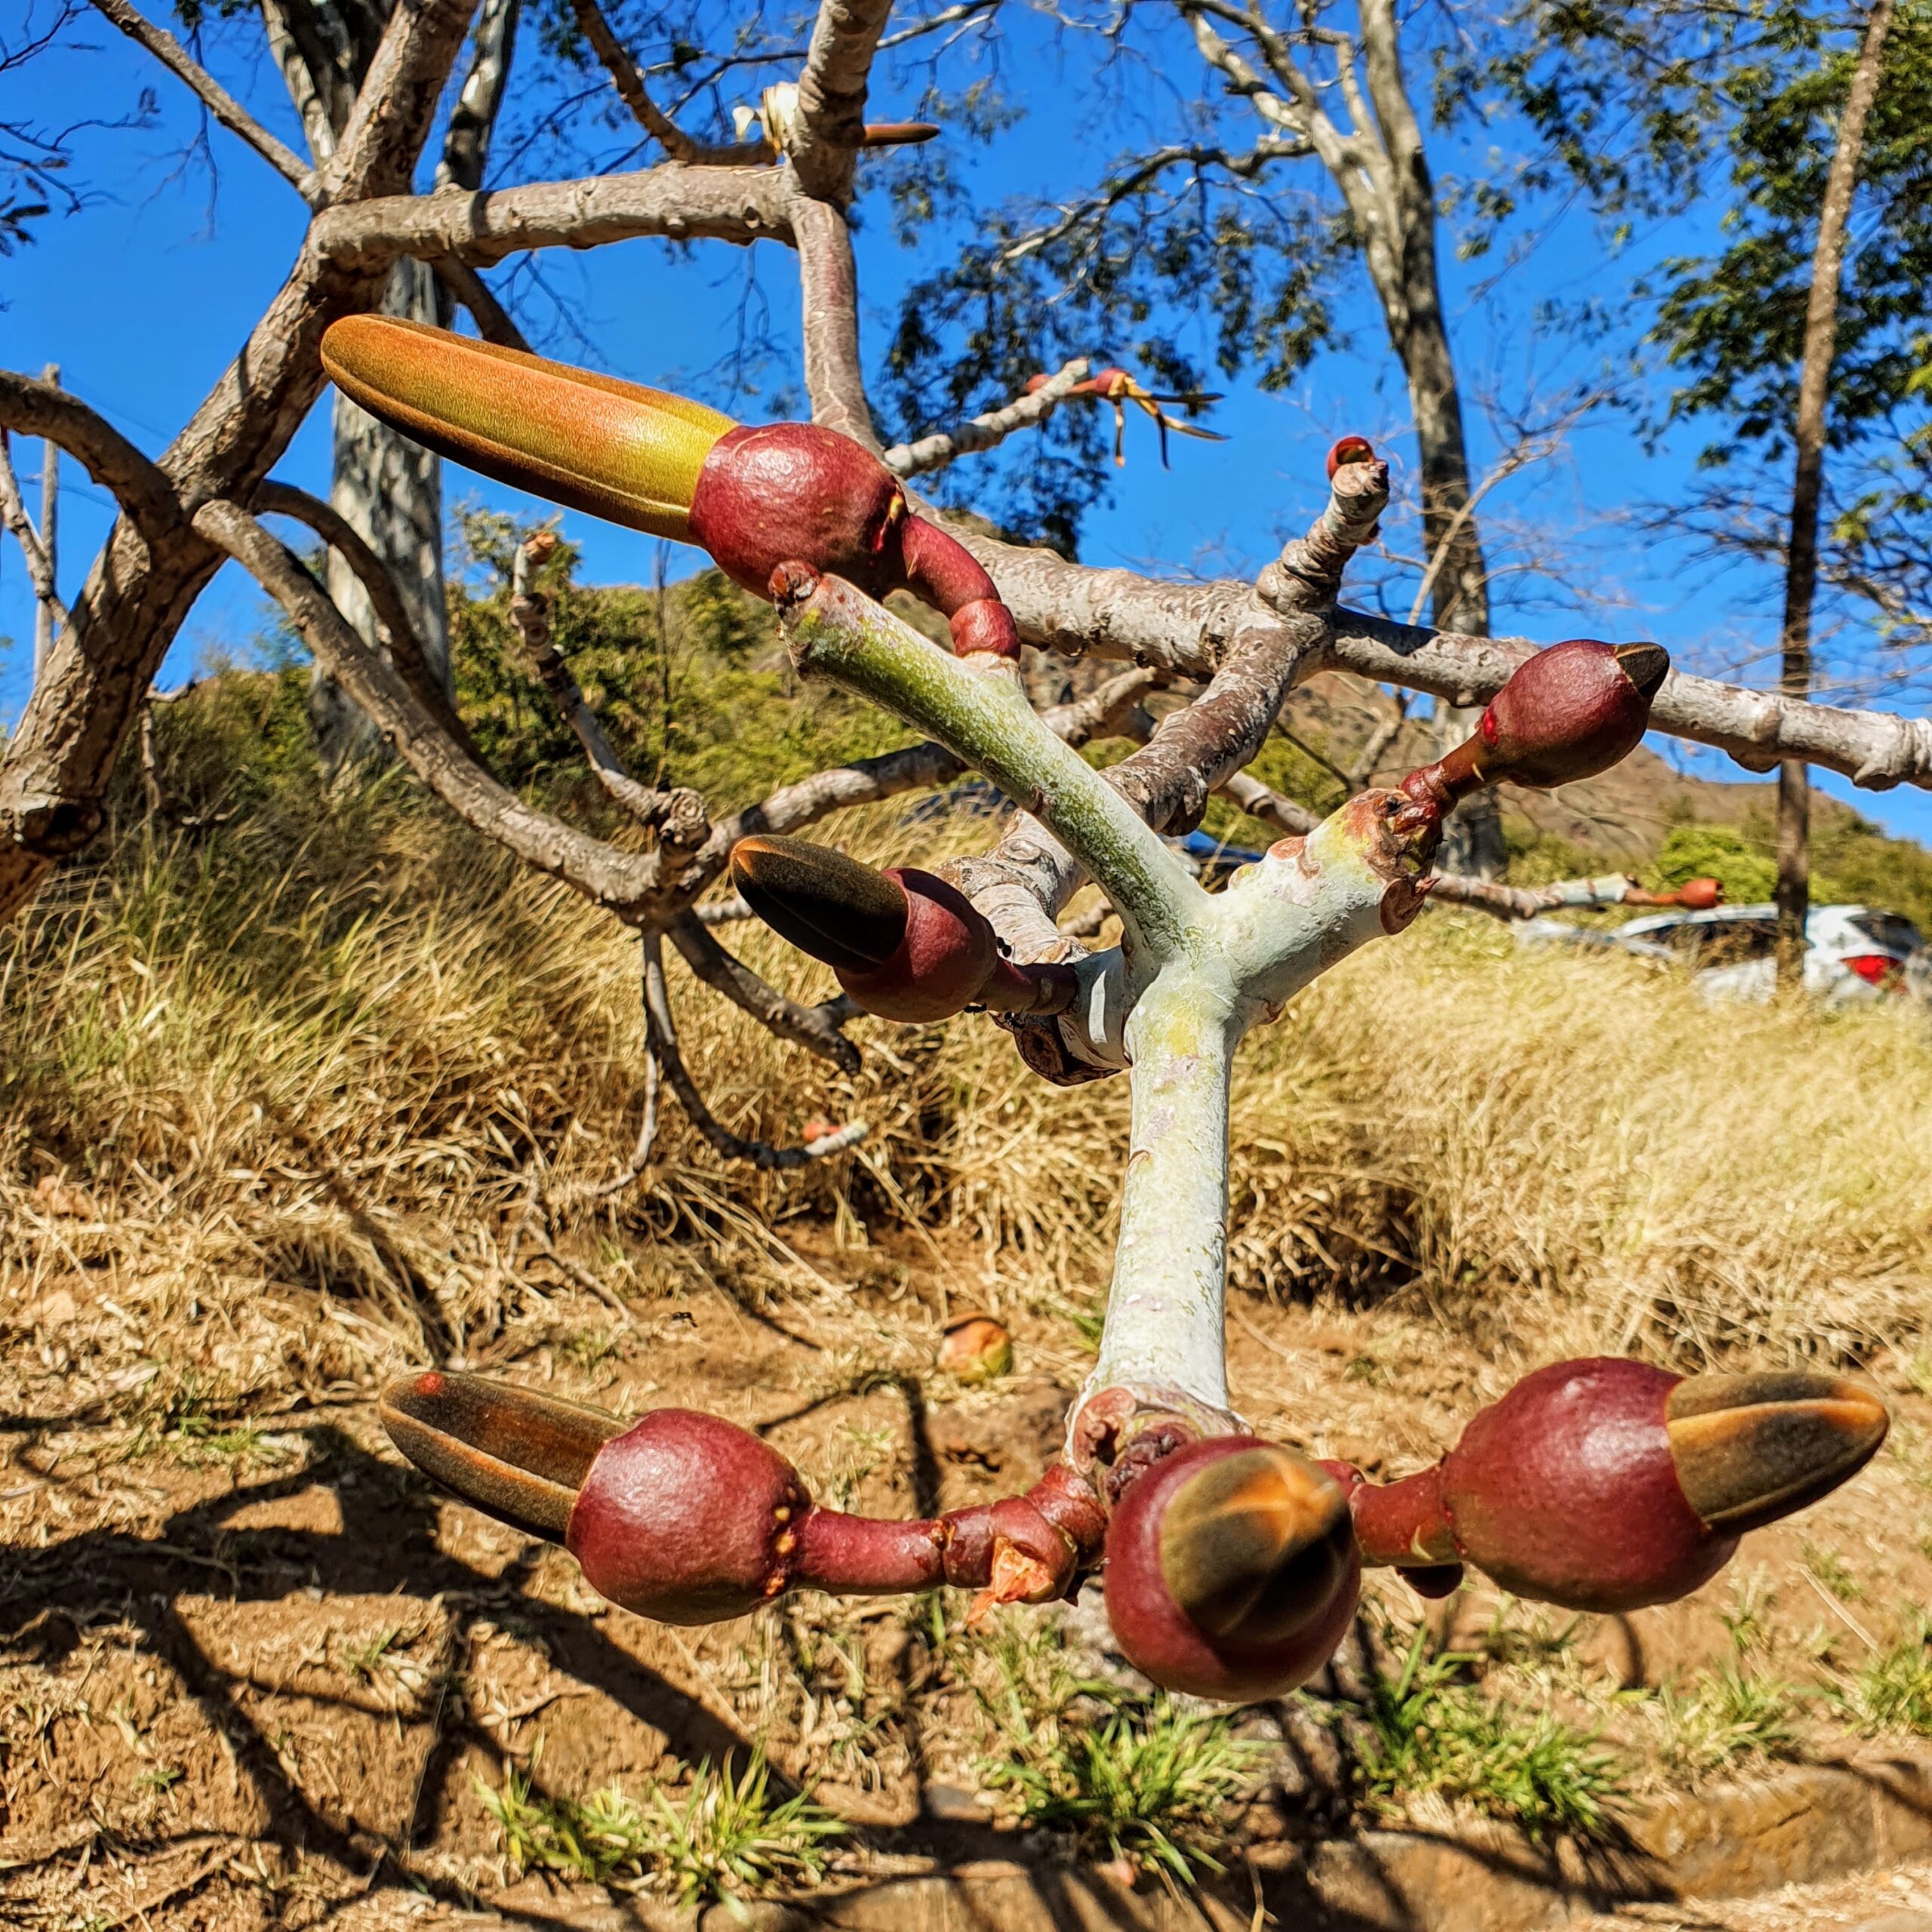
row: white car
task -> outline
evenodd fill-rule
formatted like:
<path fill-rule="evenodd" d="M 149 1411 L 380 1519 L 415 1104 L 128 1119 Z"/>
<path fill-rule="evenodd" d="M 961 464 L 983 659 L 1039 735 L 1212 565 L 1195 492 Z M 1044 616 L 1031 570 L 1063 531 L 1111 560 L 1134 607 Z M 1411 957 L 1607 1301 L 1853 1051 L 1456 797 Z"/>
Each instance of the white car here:
<path fill-rule="evenodd" d="M 1608 945 L 1642 957 L 1688 967 L 1699 994 L 1709 1000 L 1764 1003 L 1775 991 L 1776 907 L 1762 904 L 1670 912 L 1635 919 L 1614 931 L 1587 931 L 1548 918 L 1534 919 L 1518 931 L 1522 942 Z M 1895 995 L 1932 1001 L 1932 951 L 1910 919 L 1860 905 L 1812 907 L 1807 918 L 1804 989 L 1832 1005 L 1869 1003 Z"/>

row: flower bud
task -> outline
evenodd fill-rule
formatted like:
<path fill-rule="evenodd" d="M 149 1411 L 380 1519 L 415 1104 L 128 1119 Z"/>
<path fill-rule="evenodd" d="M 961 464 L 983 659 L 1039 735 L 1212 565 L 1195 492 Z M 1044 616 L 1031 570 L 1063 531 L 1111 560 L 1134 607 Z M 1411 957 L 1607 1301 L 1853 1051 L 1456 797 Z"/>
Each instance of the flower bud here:
<path fill-rule="evenodd" d="M 1149 1678 L 1168 1688 L 1226 1701 L 1248 1702 L 1278 1694 L 1307 1678 L 1331 1654 L 1345 1631 L 1358 1595 L 1359 1564 L 1344 1487 L 1318 1465 L 1281 1446 L 1238 1435 L 1195 1440 L 1164 1457 L 1132 1483 L 1115 1506 L 1106 1534 L 1106 1593 L 1109 1621 L 1124 1655 Z"/>
<path fill-rule="evenodd" d="M 1521 665 L 1484 712 L 1478 727 L 1485 780 L 1546 789 L 1577 781 L 1610 768 L 1635 748 L 1647 727 L 1651 701 L 1669 669 L 1668 653 L 1654 643 L 1616 646 L 1589 640 L 1573 640 L 1539 652 Z"/>
<path fill-rule="evenodd" d="M 1467 1561 L 1513 1594 L 1580 1611 L 1616 1613 L 1678 1598 L 1701 1586 L 1730 1559 L 1739 1536 L 1826 1495 L 1875 1454 L 1888 1427 L 1884 1406 L 1862 1383 L 1806 1373 L 1681 1378 L 1633 1360 L 1594 1358 L 1555 1364 L 1531 1375 L 1470 1422 L 1457 1446 L 1432 1469 L 1383 1488 L 1365 1484 L 1353 1497 L 1358 1535 L 1367 1561 L 1406 1565 Z"/>
<path fill-rule="evenodd" d="M 1418 801 L 1441 812 L 1475 790 L 1504 782 L 1543 789 L 1576 782 L 1610 768 L 1634 749 L 1647 728 L 1651 702 L 1669 669 L 1668 653 L 1652 642 L 1617 646 L 1590 640 L 1571 640 L 1539 652 L 1520 664 L 1481 715 L 1475 734 L 1433 764 L 1407 775 L 1400 789 Z"/>
<path fill-rule="evenodd" d="M 623 1607 L 659 1621 L 688 1626 L 742 1616 L 784 1590 L 796 1558 L 799 1523 L 811 1503 L 797 1470 L 758 1437 L 714 1416 L 669 1407 L 648 1412 L 601 1450 L 585 1478 L 570 1518 L 566 1543 L 593 1589 Z"/>
<path fill-rule="evenodd" d="M 873 596 L 906 588 L 952 619 L 955 650 L 1017 656 L 1018 633 L 989 575 L 955 537 L 911 512 L 900 481 L 871 452 L 848 437 L 809 423 L 747 426 L 688 399 L 399 318 L 358 315 L 333 324 L 321 343 L 323 365 L 343 394 L 416 441 L 497 479 L 654 534 L 701 544 L 742 587 L 768 598 L 774 569 L 796 561 L 848 579 Z"/>
<path fill-rule="evenodd" d="M 803 838 L 763 835 L 739 841 L 731 860 L 734 882 L 755 912 L 784 937 L 833 968 L 844 990 L 866 1012 L 890 1020 L 915 1023 L 949 1017 L 982 998 L 991 981 L 1008 980 L 990 923 L 955 888 L 931 874 L 910 867 L 880 872 Z"/>

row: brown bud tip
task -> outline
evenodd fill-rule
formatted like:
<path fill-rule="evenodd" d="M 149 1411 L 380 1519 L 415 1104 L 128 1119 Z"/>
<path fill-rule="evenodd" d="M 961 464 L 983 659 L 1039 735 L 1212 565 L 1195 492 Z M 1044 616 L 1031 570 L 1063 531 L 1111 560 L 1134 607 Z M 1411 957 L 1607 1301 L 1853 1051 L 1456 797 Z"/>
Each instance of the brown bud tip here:
<path fill-rule="evenodd" d="M 1331 481 L 1339 469 L 1346 465 L 1370 463 L 1376 460 L 1373 447 L 1367 439 L 1358 435 L 1352 435 L 1342 437 L 1331 447 L 1326 460 L 1326 474 Z"/>
<path fill-rule="evenodd" d="M 742 838 L 733 848 L 730 863 L 733 883 L 760 918 L 794 946 L 838 971 L 863 974 L 891 959 L 905 937 L 908 917 L 907 894 L 894 878 L 832 849 L 799 838 L 771 835 Z"/>
<path fill-rule="evenodd" d="M 961 1316 L 948 1325 L 937 1354 L 937 1367 L 962 1381 L 977 1383 L 996 1379 L 1010 1373 L 1014 1364 L 1011 1335 L 1004 1324 L 988 1315 L 976 1314 Z"/>
<path fill-rule="evenodd" d="M 1660 645 L 1650 641 L 1619 645 L 1614 652 L 1619 666 L 1645 700 L 1653 699 L 1669 669 L 1669 653 Z"/>
<path fill-rule="evenodd" d="M 942 131 L 937 124 L 910 122 L 866 124 L 860 145 L 869 149 L 926 143 L 937 137 Z"/>
<path fill-rule="evenodd" d="M 1344 1487 L 1319 1466 L 1281 1446 L 1237 1436 L 1195 1441 L 1173 1453 L 1134 1483 L 1115 1507 L 1107 1535 L 1106 1595 L 1110 1622 L 1124 1655 L 1152 1680 L 1169 1688 L 1226 1700 L 1246 1701 L 1276 1694 L 1303 1681 L 1332 1653 L 1356 1601 L 1360 1569 Z"/>
<path fill-rule="evenodd" d="M 1762 1526 L 1820 1499 L 1863 1466 L 1881 1445 L 1889 1427 L 1889 1413 L 1877 1395 L 1864 1383 L 1829 1374 L 1790 1373 L 1697 1376 L 1679 1383 L 1668 1398 L 1665 1414 L 1671 1454 L 1684 1497 L 1703 1521 L 1730 1536 Z"/>
<path fill-rule="evenodd" d="M 512 1526 L 561 1543 L 577 1494 L 603 1444 L 623 1432 L 625 1423 L 606 1413 L 509 1384 L 466 1374 L 429 1371 L 390 1383 L 379 1398 L 379 1414 L 393 1443 L 418 1468 L 463 1500 Z"/>

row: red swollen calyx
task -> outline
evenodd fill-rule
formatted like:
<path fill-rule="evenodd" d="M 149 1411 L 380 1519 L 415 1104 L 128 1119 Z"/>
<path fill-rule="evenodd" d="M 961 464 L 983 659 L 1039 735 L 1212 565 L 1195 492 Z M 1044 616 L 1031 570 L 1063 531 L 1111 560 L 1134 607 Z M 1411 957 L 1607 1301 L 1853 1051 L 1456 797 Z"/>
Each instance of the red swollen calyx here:
<path fill-rule="evenodd" d="M 1401 789 L 1443 812 L 1472 792 L 1503 782 L 1544 789 L 1588 778 L 1611 768 L 1635 748 L 1647 728 L 1651 703 L 1669 669 L 1668 653 L 1654 642 L 1615 646 L 1592 640 L 1573 640 L 1551 647 L 1523 661 L 1484 710 L 1474 735 L 1435 763 L 1407 775 Z"/>
<path fill-rule="evenodd" d="M 774 571 L 793 560 L 845 578 L 875 598 L 905 588 L 949 618 L 956 651 L 1018 656 L 1017 631 L 989 574 L 954 537 L 911 509 L 899 478 L 852 439 L 813 424 L 784 423 L 731 429 L 712 445 L 699 472 L 690 510 L 690 532 L 735 581 L 759 597 L 770 597 Z"/>
<path fill-rule="evenodd" d="M 1499 1402 L 1473 1417 L 1457 1445 L 1434 1467 L 1386 1487 L 1362 1484 L 1351 1498 L 1364 1561 L 1412 1567 L 1469 1562 L 1516 1595 L 1582 1611 L 1617 1612 L 1675 1599 L 1700 1586 L 1729 1560 L 1740 1535 L 1827 1494 L 1875 1454 L 1888 1426 L 1884 1407 L 1866 1387 L 1841 1377 L 1806 1374 L 1681 1378 L 1635 1361 L 1595 1358 L 1554 1364 L 1527 1377 Z"/>
<path fill-rule="evenodd" d="M 1278 1694 L 1306 1680 L 1334 1651 L 1358 1600 L 1360 1567 L 1345 1487 L 1318 1465 L 1281 1446 L 1243 1435 L 1198 1439 L 1166 1456 L 1139 1475 L 1116 1500 L 1107 1532 L 1106 1585 L 1109 1619 L 1124 1655 L 1164 1687 L 1226 1701 L 1251 1701 Z"/>

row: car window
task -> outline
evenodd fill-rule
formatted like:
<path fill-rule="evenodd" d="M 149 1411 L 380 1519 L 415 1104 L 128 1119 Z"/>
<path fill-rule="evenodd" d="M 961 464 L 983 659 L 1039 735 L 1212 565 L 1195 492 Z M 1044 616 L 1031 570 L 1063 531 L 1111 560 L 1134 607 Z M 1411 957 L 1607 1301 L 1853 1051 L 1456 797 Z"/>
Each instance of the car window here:
<path fill-rule="evenodd" d="M 1675 952 L 1687 955 L 1694 953 L 1698 950 L 1705 931 L 1704 928 L 1686 922 L 1654 930 L 1644 936 L 1653 943 L 1665 945 Z"/>
<path fill-rule="evenodd" d="M 1776 949 L 1777 933 L 1775 921 L 1737 921 L 1711 924 L 1697 930 L 1704 943 L 1697 952 L 1697 963 L 1700 969 L 1727 967 L 1772 956 Z"/>
<path fill-rule="evenodd" d="M 1879 944 L 1901 952 L 1912 952 L 1924 943 L 1918 929 L 1912 921 L 1897 915 L 1866 912 L 1852 915 L 1847 923 Z"/>

